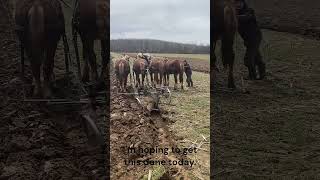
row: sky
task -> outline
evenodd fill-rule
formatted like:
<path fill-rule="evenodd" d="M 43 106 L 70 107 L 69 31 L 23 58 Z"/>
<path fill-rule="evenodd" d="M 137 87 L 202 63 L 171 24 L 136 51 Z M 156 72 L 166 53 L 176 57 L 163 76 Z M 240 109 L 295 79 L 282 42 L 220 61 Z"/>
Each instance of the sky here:
<path fill-rule="evenodd" d="M 110 0 L 111 6 L 111 39 L 123 39 L 127 38 L 144 39 L 155 39 L 183 43 L 200 44 L 210 45 L 210 0 Z"/>

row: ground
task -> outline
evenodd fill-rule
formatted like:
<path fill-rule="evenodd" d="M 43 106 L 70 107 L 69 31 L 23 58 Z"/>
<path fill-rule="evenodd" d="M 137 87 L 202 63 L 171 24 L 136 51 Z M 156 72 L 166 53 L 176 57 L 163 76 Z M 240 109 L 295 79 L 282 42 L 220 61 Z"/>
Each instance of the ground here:
<path fill-rule="evenodd" d="M 320 63 L 319 42 L 302 36 L 265 30 L 263 31 L 264 39 L 261 49 L 262 54 L 267 66 L 267 76 L 265 80 L 257 81 L 242 81 L 247 75 L 247 70 L 243 64 L 243 48 L 242 41 L 237 37 L 236 46 L 236 61 L 235 76 L 238 89 L 234 91 L 228 90 L 226 83 L 226 76 L 222 73 L 218 73 L 218 78 L 214 88 L 211 100 L 212 113 L 211 117 L 211 139 L 213 159 L 212 163 L 214 171 L 211 175 L 215 179 L 236 178 L 254 179 L 259 178 L 273 178 L 277 179 L 290 178 L 302 179 L 307 178 L 315 179 L 319 178 L 319 168 L 318 153 L 320 145 L 319 123 L 320 107 L 319 101 L 320 95 Z"/>
<path fill-rule="evenodd" d="M 260 25 L 264 28 L 271 29 L 278 31 L 287 32 L 305 35 L 310 37 L 319 39 L 320 31 L 320 18 L 318 15 L 320 5 L 320 1 L 306 0 L 273 0 L 263 1 L 247 0 L 248 4 L 255 9 L 258 20 Z"/>
<path fill-rule="evenodd" d="M 203 73 L 205 70 L 201 68 L 201 72 L 193 72 L 194 88 L 189 88 L 185 87 L 185 90 L 174 90 L 170 88 L 173 95 L 171 105 L 162 105 L 161 108 L 162 113 L 149 116 L 145 113 L 133 98 L 130 98 L 126 95 L 117 95 L 116 87 L 112 88 L 111 123 L 111 153 L 112 165 L 111 173 L 113 178 L 123 179 L 134 178 L 145 178 L 151 168 L 154 179 L 178 178 L 173 176 L 179 171 L 179 175 L 185 178 L 198 179 L 209 179 L 209 158 L 210 146 L 209 148 L 210 134 L 209 113 L 210 109 L 209 98 L 209 74 Z M 126 166 L 123 161 L 131 158 L 125 151 L 127 146 L 138 144 L 141 147 L 157 147 L 189 147 L 192 145 L 201 145 L 199 153 L 191 155 L 187 157 L 174 157 L 174 155 L 164 156 L 144 156 L 139 159 L 153 159 L 188 158 L 196 161 L 196 165 L 191 169 L 186 167 L 180 170 L 173 166 L 156 166 L 152 168 L 148 167 Z M 192 59 L 197 55 L 160 54 L 156 54 L 162 57 L 166 56 L 171 58 L 184 56 L 188 58 L 190 62 L 197 61 L 204 61 L 209 67 L 209 55 L 200 55 L 208 58 L 200 60 Z M 119 54 L 115 53 L 111 53 L 113 57 L 119 58 Z M 173 84 L 173 77 L 171 77 L 171 87 Z M 114 83 L 116 79 L 113 77 Z"/>
<path fill-rule="evenodd" d="M 80 179 L 95 179 L 104 178 L 106 174 L 106 156 L 105 147 L 95 146 L 90 145 L 84 130 L 80 123 L 79 112 L 86 108 L 83 106 L 78 106 L 67 109 L 61 107 L 55 108 L 46 106 L 40 103 L 33 103 L 23 102 L 24 96 L 30 96 L 30 86 L 24 86 L 19 77 L 19 68 L 20 62 L 19 44 L 16 38 L 12 19 L 9 14 L 13 14 L 7 0 L 0 3 L 0 68 L 0 95 L 1 99 L 0 106 L 1 121 L 0 134 L 0 179 L 50 179 L 54 178 L 67 179 L 75 178 Z M 64 74 L 65 70 L 62 44 L 60 43 L 56 56 L 56 64 L 55 71 L 58 90 L 64 89 Z M 104 109 L 98 109 L 100 116 L 97 123 L 104 134 L 106 127 Z M 31 84 L 31 78 L 30 65 L 26 61 L 26 77 L 28 81 L 26 85 Z"/>

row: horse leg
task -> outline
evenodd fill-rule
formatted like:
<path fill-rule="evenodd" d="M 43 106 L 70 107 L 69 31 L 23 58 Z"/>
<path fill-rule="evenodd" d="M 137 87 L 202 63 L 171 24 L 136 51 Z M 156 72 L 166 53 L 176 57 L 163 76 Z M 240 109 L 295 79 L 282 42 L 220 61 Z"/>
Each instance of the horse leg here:
<path fill-rule="evenodd" d="M 87 42 L 83 40 L 82 43 L 83 41 L 83 55 L 84 63 L 82 75 L 82 81 L 84 82 L 88 82 L 89 80 L 89 67 L 88 62 L 89 52 L 87 46 L 86 42 L 87 44 Z"/>
<path fill-rule="evenodd" d="M 146 74 L 144 72 L 140 75 L 142 75 L 142 87 L 144 87 L 144 82 Z"/>
<path fill-rule="evenodd" d="M 150 75 L 151 85 L 154 86 L 154 78 L 153 77 L 154 73 L 150 72 Z"/>
<path fill-rule="evenodd" d="M 140 74 L 138 73 L 136 73 L 136 78 L 137 84 L 136 82 L 136 87 L 140 87 L 139 88 L 141 87 L 140 80 Z"/>
<path fill-rule="evenodd" d="M 103 82 L 105 81 L 103 81 L 106 76 L 106 72 L 110 72 L 107 70 L 108 58 L 107 49 L 107 45 L 108 41 L 106 40 L 101 40 L 101 51 L 102 63 L 102 67 L 100 75 L 100 81 Z"/>
<path fill-rule="evenodd" d="M 248 79 L 249 78 L 251 80 L 255 80 L 256 78 L 255 60 L 257 54 L 256 49 L 255 47 L 249 46 L 246 48 L 246 52 L 244 60 L 245 66 L 247 66 L 249 73 Z"/>
<path fill-rule="evenodd" d="M 184 89 L 183 80 L 183 72 L 180 72 L 179 75 L 179 80 L 181 84 L 181 89 L 183 90 Z"/>
<path fill-rule="evenodd" d="M 124 80 L 124 90 L 126 93 L 127 87 L 128 73 L 127 75 L 126 73 Z"/>
<path fill-rule="evenodd" d="M 216 40 L 214 40 L 213 45 L 213 51 L 212 49 L 213 53 L 213 69 L 214 71 L 218 71 L 219 73 L 219 70 L 216 64 L 216 57 L 215 52 L 216 44 Z"/>
<path fill-rule="evenodd" d="M 266 71 L 265 63 L 263 62 L 262 57 L 259 51 L 259 49 L 255 59 L 255 63 L 258 67 L 259 77 L 260 80 L 264 79 Z"/>
<path fill-rule="evenodd" d="M 34 62 L 31 63 L 33 78 L 34 76 L 35 83 L 34 96 L 39 97 L 41 97 L 41 86 L 40 73 L 40 69 L 41 63 L 39 62 L 36 63 Z"/>
<path fill-rule="evenodd" d="M 228 66 L 229 67 L 228 78 L 228 87 L 234 89 L 235 87 L 233 73 L 233 69 L 235 54 L 233 48 L 233 38 L 224 36 L 222 40 L 222 44 L 221 48 L 222 52 L 222 58 L 224 66 Z"/>
<path fill-rule="evenodd" d="M 89 55 L 89 63 L 91 70 L 91 80 L 95 82 L 99 81 L 98 80 L 98 74 L 97 69 L 96 56 L 94 50 L 94 40 L 92 39 L 90 39 L 88 44 L 89 52 L 90 52 Z"/>
<path fill-rule="evenodd" d="M 46 56 L 46 60 L 44 64 L 43 77 L 44 75 L 44 97 L 46 98 L 50 98 L 52 95 L 51 89 L 53 77 L 54 61 L 54 57 L 56 52 L 57 46 L 57 42 L 50 42 L 52 43 L 48 43 L 47 51 Z"/>
<path fill-rule="evenodd" d="M 21 40 L 20 45 L 21 60 L 20 74 L 21 78 L 21 79 L 24 83 L 24 70 L 25 62 L 24 64 L 25 60 L 24 54 L 25 48 L 24 49 L 24 44 Z"/>
<path fill-rule="evenodd" d="M 158 83 L 159 86 L 159 74 L 161 73 L 158 72 L 156 73 L 155 74 L 155 80 L 156 84 L 155 82 L 155 88 Z"/>
<path fill-rule="evenodd" d="M 160 81 L 159 82 L 161 88 L 163 85 L 162 81 L 163 83 L 163 73 L 159 73 L 160 77 Z"/>
<path fill-rule="evenodd" d="M 174 81 L 175 79 L 174 90 L 178 89 L 176 88 L 178 87 L 176 87 L 178 82 L 177 78 L 177 74 L 175 72 L 174 74 Z"/>

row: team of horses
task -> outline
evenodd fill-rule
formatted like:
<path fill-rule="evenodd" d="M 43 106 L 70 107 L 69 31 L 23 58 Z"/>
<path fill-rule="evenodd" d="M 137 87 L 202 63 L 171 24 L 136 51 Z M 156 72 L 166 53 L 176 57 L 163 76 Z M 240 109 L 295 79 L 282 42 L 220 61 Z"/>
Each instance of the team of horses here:
<path fill-rule="evenodd" d="M 43 97 L 52 97 L 52 92 L 51 87 L 54 75 L 53 72 L 55 57 L 58 43 L 62 37 L 65 45 L 67 40 L 65 30 L 65 19 L 61 4 L 62 0 L 20 0 L 16 2 L 15 14 L 16 30 L 21 46 L 21 74 L 24 78 L 24 55 L 25 51 L 30 62 L 35 83 L 34 96 Z M 109 0 L 77 0 L 75 11 L 75 15 L 76 23 L 73 23 L 74 28 L 80 35 L 83 46 L 83 55 L 84 63 L 82 80 L 87 81 L 96 82 L 104 77 L 107 71 L 108 57 L 108 51 L 107 46 L 109 38 Z M 98 75 L 96 57 L 94 50 L 94 40 L 100 40 L 101 42 L 102 67 L 100 77 Z M 40 77 L 41 66 L 43 66 L 43 88 Z"/>
<path fill-rule="evenodd" d="M 121 92 L 125 92 L 127 87 L 127 79 L 129 74 L 131 79 L 131 71 L 135 81 L 134 82 L 136 88 L 144 88 L 146 84 L 145 83 L 146 77 L 147 79 L 150 74 L 151 86 L 155 87 L 160 86 L 160 87 L 165 86 L 169 86 L 169 78 L 172 73 L 175 81 L 174 89 L 177 89 L 178 79 L 182 89 L 184 89 L 183 78 L 183 74 L 186 73 L 188 86 L 194 86 L 189 71 L 186 71 L 186 67 L 191 69 L 190 65 L 186 60 L 182 61 L 175 59 L 173 59 L 154 57 L 152 59 L 150 55 L 146 56 L 141 56 L 141 52 L 135 57 L 130 57 L 127 55 L 125 55 L 115 61 L 115 72 L 118 82 L 118 86 Z M 130 62 L 132 59 L 132 70 L 130 70 Z"/>

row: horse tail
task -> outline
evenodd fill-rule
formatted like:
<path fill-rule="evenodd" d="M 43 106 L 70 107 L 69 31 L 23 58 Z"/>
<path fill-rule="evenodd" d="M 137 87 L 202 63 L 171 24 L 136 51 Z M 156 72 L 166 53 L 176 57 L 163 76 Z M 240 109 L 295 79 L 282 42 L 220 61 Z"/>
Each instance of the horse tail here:
<path fill-rule="evenodd" d="M 235 33 L 237 29 L 238 24 L 235 10 L 232 4 L 230 2 L 226 4 L 224 8 L 224 19 L 226 31 Z"/>
<path fill-rule="evenodd" d="M 44 10 L 42 6 L 39 1 L 36 1 L 32 6 L 28 12 L 28 29 L 30 44 L 31 54 L 33 58 L 31 58 L 35 61 L 41 61 L 36 63 L 41 63 L 42 56 L 44 56 L 44 50 L 43 52 L 45 37 L 45 33 L 44 14 Z"/>
<path fill-rule="evenodd" d="M 122 76 L 124 75 L 124 64 L 125 63 L 121 62 L 119 64 L 119 75 Z"/>

